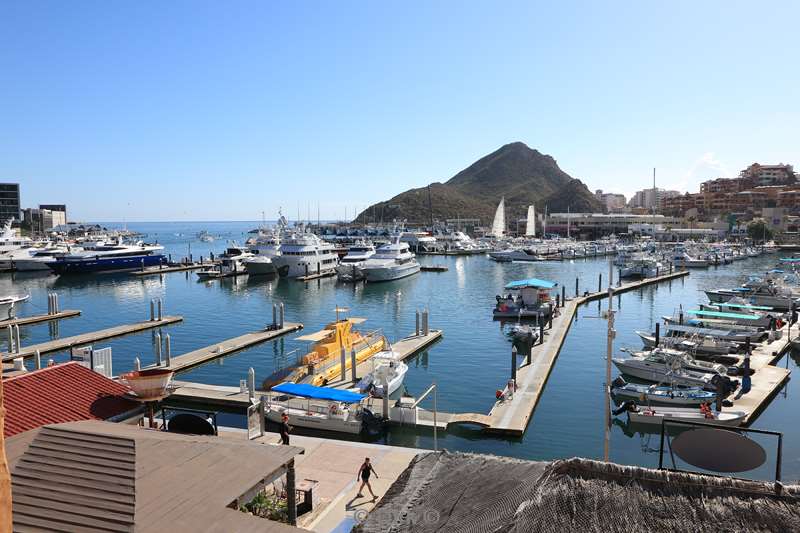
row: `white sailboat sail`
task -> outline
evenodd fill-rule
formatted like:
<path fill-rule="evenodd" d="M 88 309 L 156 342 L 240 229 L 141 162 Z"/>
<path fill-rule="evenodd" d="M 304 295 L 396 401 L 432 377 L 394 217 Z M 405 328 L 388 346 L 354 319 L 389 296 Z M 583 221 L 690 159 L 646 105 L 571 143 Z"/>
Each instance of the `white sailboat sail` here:
<path fill-rule="evenodd" d="M 535 237 L 536 233 L 535 214 L 535 206 L 531 205 L 528 208 L 527 216 L 526 229 L 526 236 L 531 236 Z"/>
<path fill-rule="evenodd" d="M 494 218 L 491 231 L 491 235 L 495 237 L 501 237 L 504 235 L 506 226 L 505 216 L 504 197 L 502 197 L 500 202 L 497 208 Z"/>

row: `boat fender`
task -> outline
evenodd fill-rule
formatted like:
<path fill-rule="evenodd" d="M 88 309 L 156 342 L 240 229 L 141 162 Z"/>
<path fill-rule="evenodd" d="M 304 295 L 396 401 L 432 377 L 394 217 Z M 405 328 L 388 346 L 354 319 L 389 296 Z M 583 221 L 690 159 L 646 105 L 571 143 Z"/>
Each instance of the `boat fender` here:
<path fill-rule="evenodd" d="M 723 408 L 724 407 L 733 407 L 734 405 L 732 401 L 727 399 L 726 399 L 722 401 Z"/>
<path fill-rule="evenodd" d="M 496 399 L 499 400 L 503 397 L 503 391 L 498 389 L 495 394 L 496 395 Z"/>

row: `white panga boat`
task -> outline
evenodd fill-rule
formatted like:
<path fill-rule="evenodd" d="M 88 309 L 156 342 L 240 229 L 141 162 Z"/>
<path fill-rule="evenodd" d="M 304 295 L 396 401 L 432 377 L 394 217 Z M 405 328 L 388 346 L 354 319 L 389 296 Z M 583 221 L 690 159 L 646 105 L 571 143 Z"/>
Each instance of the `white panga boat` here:
<path fill-rule="evenodd" d="M 361 393 L 368 394 L 374 397 L 383 398 L 386 394 L 384 385 L 388 384 L 388 395 L 390 396 L 402 386 L 405 376 L 408 370 L 408 366 L 400 360 L 397 353 L 390 350 L 386 350 L 376 353 L 370 360 L 373 366 L 372 371 L 370 372 L 361 379 L 354 390 Z"/>
<path fill-rule="evenodd" d="M 355 392 L 311 385 L 285 382 L 273 387 L 264 398 L 265 416 L 269 420 L 280 424 L 283 413 L 289 414 L 289 425 L 300 427 L 326 431 L 353 434 L 359 434 L 363 431 L 372 432 L 380 429 L 383 422 L 361 403 L 365 396 Z"/>
<path fill-rule="evenodd" d="M 704 402 L 713 402 L 716 398 L 716 393 L 704 390 L 698 387 L 682 388 L 667 385 L 663 386 L 628 383 L 619 375 L 612 383 L 611 393 L 616 398 L 631 400 L 639 404 L 652 402 L 680 406 L 698 406 Z"/>
<path fill-rule="evenodd" d="M 705 413 L 698 408 L 660 407 L 641 407 L 635 406 L 627 403 L 613 412 L 620 415 L 622 411 L 627 413 L 630 421 L 635 423 L 652 424 L 661 424 L 663 420 L 681 420 L 704 424 L 730 426 L 735 427 L 741 425 L 748 413 L 742 411 L 712 411 Z"/>

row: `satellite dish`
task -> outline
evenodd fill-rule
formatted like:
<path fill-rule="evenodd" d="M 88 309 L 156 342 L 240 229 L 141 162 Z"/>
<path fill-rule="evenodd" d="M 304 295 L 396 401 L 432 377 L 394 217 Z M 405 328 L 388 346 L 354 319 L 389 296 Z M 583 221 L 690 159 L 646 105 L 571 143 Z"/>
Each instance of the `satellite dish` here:
<path fill-rule="evenodd" d="M 766 453 L 762 446 L 750 439 L 734 431 L 706 428 L 684 431 L 672 440 L 671 447 L 674 453 L 684 461 L 696 467 L 713 472 L 743 472 L 755 469 L 766 462 Z"/>

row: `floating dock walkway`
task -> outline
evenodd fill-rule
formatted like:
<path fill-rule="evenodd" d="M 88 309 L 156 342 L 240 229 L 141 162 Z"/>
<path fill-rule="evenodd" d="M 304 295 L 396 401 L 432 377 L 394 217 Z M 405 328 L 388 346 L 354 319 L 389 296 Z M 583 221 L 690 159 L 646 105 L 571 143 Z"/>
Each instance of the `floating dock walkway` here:
<path fill-rule="evenodd" d="M 19 326 L 36 324 L 44 322 L 69 318 L 81 315 L 81 310 L 65 310 L 52 313 L 23 317 L 17 317 L 12 319 L 8 319 L 0 321 L 0 329 L 9 326 Z"/>
<path fill-rule="evenodd" d="M 169 357 L 160 367 L 179 372 L 189 369 L 248 348 L 277 338 L 289 333 L 301 330 L 304 324 L 285 322 L 282 327 L 276 327 L 246 334 L 219 342 L 209 346 L 195 350 L 179 356 Z M 150 365 L 155 367 L 160 365 Z"/>
<path fill-rule="evenodd" d="M 191 271 L 209 267 L 218 263 L 215 261 L 207 261 L 202 263 L 193 263 L 174 266 L 154 267 L 144 268 L 146 269 L 131 272 L 131 276 L 143 276 L 156 275 L 177 272 Z"/>
<path fill-rule="evenodd" d="M 531 419 L 576 313 L 580 306 L 588 302 L 608 297 L 608 290 L 603 290 L 568 299 L 560 309 L 559 316 L 553 318 L 552 328 L 546 329 L 544 342 L 532 347 L 531 364 L 525 363 L 516 370 L 516 379 L 517 389 L 510 399 L 498 400 L 488 414 L 489 424 L 485 425 L 486 419 L 483 414 L 472 419 L 465 413 L 461 418 L 460 423 L 482 426 L 486 432 L 518 436 L 523 435 Z M 612 288 L 612 296 L 647 286 L 688 276 L 689 272 L 684 270 L 669 273 L 655 277 L 624 283 Z M 506 388 L 504 383 L 500 388 Z"/>
<path fill-rule="evenodd" d="M 17 352 L 7 353 L 9 352 L 0 353 L 3 362 L 7 362 L 20 357 L 25 358 L 33 357 L 37 351 L 42 354 L 67 350 L 73 347 L 86 345 L 105 339 L 122 336 L 176 323 L 184 319 L 180 316 L 163 316 L 162 318 L 124 325 L 117 326 L 97 331 L 49 341 L 24 347 Z"/>

